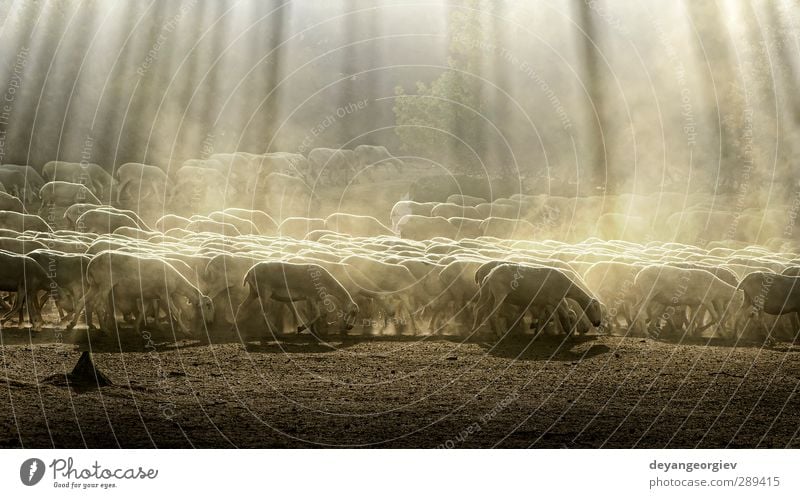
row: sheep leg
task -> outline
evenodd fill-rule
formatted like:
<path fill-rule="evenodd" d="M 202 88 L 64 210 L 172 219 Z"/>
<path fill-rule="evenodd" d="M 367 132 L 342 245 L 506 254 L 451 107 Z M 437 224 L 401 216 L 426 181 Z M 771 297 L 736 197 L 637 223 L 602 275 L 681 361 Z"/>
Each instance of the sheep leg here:
<path fill-rule="evenodd" d="M 38 300 L 37 290 L 31 291 L 29 296 L 26 300 L 26 307 L 34 330 L 40 330 L 44 323 L 41 311 L 41 307 Z M 45 294 L 45 303 L 49 295 Z"/>
<path fill-rule="evenodd" d="M 636 336 L 648 335 L 647 331 L 648 317 L 647 307 L 649 304 L 649 295 L 647 296 L 636 300 L 632 307 L 631 312 L 632 315 L 630 328 Z"/>
<path fill-rule="evenodd" d="M 117 187 L 116 204 L 120 206 L 121 199 L 121 195 L 127 186 L 129 182 L 128 178 L 124 182 Z"/>
<path fill-rule="evenodd" d="M 482 289 L 479 291 L 479 295 L 477 301 L 473 306 L 473 320 L 472 329 L 475 330 L 489 319 L 496 312 L 497 302 L 502 303 L 502 300 L 493 300 L 493 293 L 488 289 Z M 483 315 L 487 316 L 479 322 L 479 318 Z"/>
<path fill-rule="evenodd" d="M 0 323 L 4 323 L 12 316 L 18 312 L 22 310 L 22 303 L 24 299 L 19 297 L 20 295 L 24 295 L 24 290 L 21 284 L 18 289 L 17 296 L 14 303 L 13 307 L 7 312 L 3 316 L 0 320 Z M 20 324 L 21 327 L 21 321 Z"/>
<path fill-rule="evenodd" d="M 569 308 L 563 299 L 557 306 L 556 310 L 558 321 L 565 335 L 570 336 L 575 326 L 577 316 Z"/>
<path fill-rule="evenodd" d="M 146 312 L 142 298 L 136 298 L 136 306 L 138 311 L 134 325 L 137 335 L 141 335 L 141 326 L 144 321 L 146 326 Z M 159 308 L 155 308 L 156 314 L 157 314 Z"/>
<path fill-rule="evenodd" d="M 238 326 L 241 320 L 244 316 L 244 310 L 253 303 L 258 300 L 257 294 L 251 292 L 238 306 L 234 315 L 234 324 Z M 262 307 L 263 312 L 263 303 L 260 303 Z"/>

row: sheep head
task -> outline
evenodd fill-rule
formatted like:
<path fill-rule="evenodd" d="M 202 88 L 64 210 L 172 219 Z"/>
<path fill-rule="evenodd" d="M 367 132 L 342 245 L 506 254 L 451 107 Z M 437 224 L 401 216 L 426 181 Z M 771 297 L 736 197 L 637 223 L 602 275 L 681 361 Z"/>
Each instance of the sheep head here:
<path fill-rule="evenodd" d="M 587 318 L 589 319 L 593 326 L 598 327 L 601 325 L 603 316 L 601 303 L 595 299 L 590 299 L 590 300 L 585 310 Z"/>

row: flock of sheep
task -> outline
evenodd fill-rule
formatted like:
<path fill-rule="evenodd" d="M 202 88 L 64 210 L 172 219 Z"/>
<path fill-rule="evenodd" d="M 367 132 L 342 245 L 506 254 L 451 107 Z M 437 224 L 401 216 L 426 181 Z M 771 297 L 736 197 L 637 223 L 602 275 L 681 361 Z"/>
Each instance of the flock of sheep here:
<path fill-rule="evenodd" d="M 679 338 L 710 333 L 729 339 L 794 339 L 799 326 L 795 313 L 800 311 L 800 264 L 791 207 L 749 198 L 663 192 L 647 195 L 560 196 L 543 193 L 512 193 L 507 188 L 464 178 L 433 176 L 418 179 L 390 211 L 373 216 L 339 212 L 321 215 L 318 192 L 348 183 L 366 169 L 384 166 L 400 172 L 404 165 L 383 147 L 361 146 L 355 150 L 315 149 L 306 156 L 290 153 L 233 153 L 188 160 L 175 169 L 126 162 L 110 174 L 96 164 L 50 161 L 39 172 L 30 166 L 0 165 L 0 270 L 2 322 L 25 323 L 25 310 L 34 330 L 40 330 L 47 316 L 71 328 L 84 320 L 89 330 L 114 331 L 127 322 L 138 331 L 152 327 L 203 341 L 233 330 L 246 340 L 292 334 L 455 334 L 467 337 L 528 334 L 614 333 Z"/>

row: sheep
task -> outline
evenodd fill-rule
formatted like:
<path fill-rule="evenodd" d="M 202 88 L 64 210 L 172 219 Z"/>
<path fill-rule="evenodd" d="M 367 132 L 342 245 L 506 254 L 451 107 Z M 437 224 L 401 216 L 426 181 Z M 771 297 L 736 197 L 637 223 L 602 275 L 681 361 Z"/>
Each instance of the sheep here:
<path fill-rule="evenodd" d="M 585 272 L 583 278 L 587 286 L 600 301 L 605 303 L 610 307 L 606 314 L 612 322 L 608 325 L 615 326 L 618 318 L 622 318 L 626 326 L 630 327 L 634 325 L 634 311 L 633 307 L 637 301 L 633 286 L 634 280 L 641 267 L 640 265 L 611 261 L 594 262 Z"/>
<path fill-rule="evenodd" d="M 232 199 L 237 197 L 239 193 L 234 185 L 229 184 L 228 180 L 220 171 L 209 166 L 196 166 L 186 161 L 176 173 L 174 182 L 168 195 L 167 204 L 183 212 L 202 209 L 222 209 L 228 198 Z M 202 164 L 216 165 L 220 170 L 223 166 L 217 161 L 202 161 Z"/>
<path fill-rule="evenodd" d="M 39 194 L 42 204 L 42 209 L 46 206 L 67 207 L 76 203 L 91 203 L 99 206 L 103 203 L 98 199 L 92 191 L 85 186 L 78 183 L 73 183 L 61 181 L 50 181 L 40 188 Z"/>
<path fill-rule="evenodd" d="M 524 220 L 493 217 L 488 217 L 480 225 L 484 236 L 506 239 L 531 240 L 536 237 L 536 228 L 529 222 Z"/>
<path fill-rule="evenodd" d="M 476 213 L 474 217 L 478 219 L 499 218 L 516 219 L 521 217 L 524 213 L 517 207 L 495 203 L 483 203 L 474 207 Z"/>
<path fill-rule="evenodd" d="M 354 150 L 358 165 L 362 168 L 379 164 L 388 164 L 394 166 L 398 173 L 403 165 L 403 162 L 394 157 L 385 146 L 363 145 L 358 145 Z"/>
<path fill-rule="evenodd" d="M 271 173 L 264 177 L 259 177 L 254 188 L 255 203 L 254 207 L 263 207 L 265 212 L 270 213 L 273 217 L 284 218 L 313 211 L 318 207 L 320 200 L 314 191 L 305 181 L 300 178 L 279 173 Z"/>
<path fill-rule="evenodd" d="M 214 221 L 221 223 L 233 225 L 238 230 L 240 234 L 247 235 L 258 235 L 261 233 L 254 223 L 248 220 L 226 212 L 224 211 L 216 211 L 209 214 L 208 218 Z"/>
<path fill-rule="evenodd" d="M 87 324 L 92 327 L 91 321 L 92 311 L 101 306 L 107 299 L 106 315 L 109 321 L 106 327 L 113 328 L 114 310 L 118 302 L 128 309 L 132 307 L 130 303 L 138 300 L 139 312 L 135 326 L 138 333 L 145 319 L 144 304 L 154 300 L 165 304 L 169 315 L 176 317 L 180 329 L 187 335 L 191 335 L 190 330 L 181 319 L 184 299 L 192 307 L 195 320 L 198 324 L 201 318 L 208 324 L 214 319 L 214 310 L 212 301 L 172 266 L 162 259 L 128 254 L 117 251 L 104 251 L 93 257 L 87 267 L 88 291 L 68 327 L 72 328 L 76 325 L 78 317 L 85 307 L 87 316 Z"/>
<path fill-rule="evenodd" d="M 576 302 L 593 326 L 600 326 L 603 320 L 603 315 L 600 302 L 584 290 L 564 273 L 556 268 L 544 267 L 535 267 L 510 263 L 498 265 L 490 271 L 481 283 L 479 297 L 475 306 L 475 320 L 473 327 L 487 320 L 492 323 L 495 333 L 502 333 L 505 329 L 501 327 L 496 317 L 499 306 L 505 302 L 521 307 L 526 310 L 533 306 L 545 308 L 550 316 L 556 315 L 566 332 L 573 328 L 573 320 L 569 319 L 564 299 L 570 299 Z"/>
<path fill-rule="evenodd" d="M 283 220 L 278 227 L 278 234 L 283 237 L 289 237 L 300 240 L 304 239 L 307 235 L 307 234 L 316 230 L 321 230 L 325 229 L 325 220 L 320 218 L 289 217 Z"/>
<path fill-rule="evenodd" d="M 355 151 L 345 149 L 315 148 L 308 153 L 308 159 L 312 172 L 311 176 L 313 182 L 317 182 L 320 177 L 327 172 L 327 176 L 332 179 L 332 184 L 340 184 L 345 185 L 349 182 L 351 174 L 354 174 L 357 166 L 357 161 Z"/>
<path fill-rule="evenodd" d="M 432 217 L 413 215 L 406 215 L 398 221 L 397 230 L 401 238 L 415 240 L 419 241 L 430 240 L 436 237 L 443 237 L 453 240 L 457 239 L 458 229 L 449 223 L 447 219 L 442 217 Z"/>
<path fill-rule="evenodd" d="M 359 309 L 348 291 L 326 270 L 318 264 L 289 263 L 278 261 L 260 262 L 250 268 L 244 278 L 243 284 L 249 287 L 249 294 L 246 300 L 239 305 L 236 315 L 237 324 L 243 322 L 248 308 L 258 300 L 262 311 L 269 309 L 270 299 L 288 303 L 307 301 L 312 317 L 307 319 L 303 327 L 298 327 L 298 331 L 308 327 L 315 335 L 318 331 L 318 323 L 326 314 L 336 312 L 341 321 L 340 331 L 344 333 L 353 328 Z M 270 330 L 278 330 L 270 321 L 268 317 L 263 315 Z"/>
<path fill-rule="evenodd" d="M 452 217 L 447 220 L 457 231 L 455 238 L 458 240 L 466 238 L 477 238 L 483 236 L 482 224 L 482 220 L 471 219 L 459 217 Z"/>
<path fill-rule="evenodd" d="M 43 242 L 36 240 L 28 240 L 20 238 L 0 237 L 0 250 L 17 254 L 26 254 L 31 251 L 38 249 L 43 249 L 47 247 Z"/>
<path fill-rule="evenodd" d="M 186 231 L 198 233 L 213 233 L 226 236 L 240 236 L 241 232 L 232 224 L 228 223 L 223 223 L 209 219 L 193 219 L 185 228 Z"/>
<path fill-rule="evenodd" d="M 685 268 L 656 264 L 647 266 L 639 271 L 634 280 L 634 287 L 639 299 L 635 305 L 638 317 L 635 321 L 639 330 L 654 322 L 658 325 L 665 316 L 674 328 L 675 308 L 680 306 L 697 309 L 690 321 L 690 332 L 698 333 L 709 326 L 715 324 L 724 331 L 727 320 L 741 309 L 744 297 L 737 287 L 728 284 L 704 269 Z M 704 309 L 711 315 L 711 321 L 701 328 L 695 326 L 696 320 Z M 648 306 L 652 303 L 658 306 L 657 312 L 652 313 Z"/>
<path fill-rule="evenodd" d="M 525 267 L 546 268 L 556 269 L 567 277 L 584 293 L 597 301 L 597 299 L 594 294 L 588 287 L 581 277 L 567 265 L 560 261 L 543 261 L 526 259 L 524 262 L 495 260 L 482 264 L 475 272 L 474 281 L 480 287 L 485 278 L 492 270 L 498 266 L 506 264 L 518 264 Z M 562 312 L 567 312 L 570 316 L 579 333 L 583 333 L 587 332 L 591 329 L 592 325 L 584 312 L 580 311 L 580 316 L 570 308 L 574 305 L 580 309 L 580 305 L 573 299 L 565 297 L 564 310 L 554 310 L 559 313 L 560 323 L 564 325 Z M 535 314 L 532 313 L 533 317 L 530 328 L 534 328 L 534 322 L 538 321 Z M 568 334 L 573 327 L 564 328 L 564 332 Z M 547 321 L 541 324 L 546 325 Z"/>
<path fill-rule="evenodd" d="M 36 215 L 25 214 L 12 211 L 0 211 L 0 228 L 12 230 L 22 233 L 28 230 L 42 232 L 52 232 L 51 227 L 40 217 Z"/>
<path fill-rule="evenodd" d="M 463 206 L 470 206 L 474 207 L 482 204 L 486 204 L 487 202 L 485 199 L 478 197 L 471 196 L 459 194 L 453 194 L 447 198 L 446 202 L 450 204 L 455 204 Z"/>
<path fill-rule="evenodd" d="M 107 210 L 99 209 L 91 209 L 82 214 L 75 222 L 75 227 L 79 228 L 83 231 L 98 234 L 104 234 L 113 233 L 117 228 L 125 227 L 139 229 L 139 225 L 126 214 L 112 212 Z"/>
<path fill-rule="evenodd" d="M 429 302 L 428 307 L 431 313 L 431 322 L 430 326 L 433 331 L 439 330 L 439 322 L 441 315 L 450 308 L 454 308 L 452 319 L 457 322 L 464 323 L 474 323 L 474 312 L 473 305 L 479 294 L 479 286 L 475 283 L 474 276 L 478 268 L 486 262 L 482 260 L 456 259 L 447 263 L 443 262 L 444 266 L 439 272 L 440 287 L 441 291 L 436 294 L 434 299 Z"/>
<path fill-rule="evenodd" d="M 35 169 L 28 165 L 6 164 L 1 164 L 0 170 L 14 171 L 22 173 L 24 178 L 25 184 L 30 186 L 30 188 L 34 193 L 39 191 L 39 189 L 46 183 L 42 177 Z"/>
<path fill-rule="evenodd" d="M 233 153 L 219 153 L 213 154 L 208 158 L 213 161 L 216 161 L 223 166 L 219 170 L 226 179 L 226 181 L 240 192 L 252 193 L 253 189 L 252 176 L 259 173 L 256 166 L 252 165 L 252 158 L 250 154 L 238 152 Z"/>
<path fill-rule="evenodd" d="M 69 254 L 53 250 L 48 248 L 31 251 L 28 256 L 38 263 L 54 281 L 60 290 L 56 297 L 56 303 L 61 320 L 72 317 L 64 312 L 71 314 L 79 308 L 79 302 L 83 297 L 88 285 L 86 278 L 86 270 L 92 257 L 84 254 Z"/>
<path fill-rule="evenodd" d="M 29 181 L 25 173 L 20 171 L 5 169 L 0 169 L 0 181 L 7 193 L 10 193 L 21 200 L 25 203 L 34 201 L 37 197 L 37 192 L 33 188 L 33 183 Z"/>
<path fill-rule="evenodd" d="M 111 191 L 114 184 L 114 179 L 101 167 L 95 163 L 56 161 L 49 161 L 44 166 L 42 171 L 44 178 L 50 182 L 59 181 L 80 184 L 84 185 L 96 195 L 100 198 L 110 198 Z"/>
<path fill-rule="evenodd" d="M 341 263 L 347 266 L 347 272 L 349 277 L 358 290 L 358 294 L 374 299 L 383 307 L 384 315 L 384 328 L 387 324 L 388 318 L 393 318 L 398 312 L 402 318 L 404 310 L 409 318 L 412 330 L 416 330 L 417 326 L 414 317 L 416 312 L 414 291 L 419 283 L 409 269 L 402 265 L 383 262 L 367 257 L 354 254 L 343 259 Z M 399 321 L 397 326 L 398 331 L 402 330 L 403 321 Z M 387 301 L 394 302 L 393 310 Z"/>
<path fill-rule="evenodd" d="M 157 220 L 154 225 L 156 230 L 163 233 L 171 229 L 176 228 L 184 229 L 192 221 L 184 217 L 172 214 L 166 214 Z"/>
<path fill-rule="evenodd" d="M 81 215 L 93 209 L 100 207 L 94 204 L 80 203 L 76 203 L 68 207 L 64 210 L 63 217 L 66 223 L 65 224 L 68 229 L 72 230 L 76 229 L 76 224 Z"/>
<path fill-rule="evenodd" d="M 356 237 L 368 237 L 391 236 L 395 233 L 380 222 L 374 217 L 341 213 L 334 213 L 325 218 L 325 229 L 328 230 L 346 234 Z"/>
<path fill-rule="evenodd" d="M 12 195 L 5 192 L 0 192 L 0 211 L 12 211 L 25 214 L 27 212 L 21 200 L 17 197 Z"/>
<path fill-rule="evenodd" d="M 737 289 L 743 291 L 746 307 L 750 308 L 750 315 L 762 326 L 766 328 L 763 318 L 762 313 L 778 316 L 790 313 L 800 313 L 800 276 L 782 275 L 771 272 L 759 271 L 746 275 L 740 282 Z"/>
<path fill-rule="evenodd" d="M 226 208 L 221 212 L 243 219 L 250 221 L 257 227 L 258 231 L 261 235 L 274 236 L 278 231 L 278 224 L 273 218 L 263 211 L 238 208 Z"/>
<path fill-rule="evenodd" d="M 402 217 L 408 215 L 431 216 L 432 209 L 439 203 L 433 202 L 422 203 L 406 200 L 402 200 L 395 203 L 392 208 L 390 214 L 390 218 L 392 230 L 396 231 L 398 223 Z"/>
<path fill-rule="evenodd" d="M 156 195 L 158 199 L 162 199 L 166 196 L 169 183 L 167 175 L 160 167 L 156 166 L 139 163 L 125 163 L 116 169 L 115 173 L 118 183 L 116 195 L 116 201 L 119 205 L 126 189 L 131 188 L 138 194 L 134 197 L 139 200 L 147 199 L 151 195 Z"/>
<path fill-rule="evenodd" d="M 281 173 L 300 177 L 309 182 L 314 182 L 310 175 L 310 169 L 309 162 L 302 154 L 285 152 L 273 152 L 258 156 L 254 161 L 256 163 L 258 176 L 264 176 L 273 173 Z"/>
<path fill-rule="evenodd" d="M 475 207 L 467 206 L 463 206 L 458 204 L 438 203 L 431 211 L 431 217 L 442 217 L 446 218 L 459 217 L 479 220 L 484 218 Z"/>
<path fill-rule="evenodd" d="M 159 235 L 159 232 L 148 231 L 126 226 L 121 227 L 117 228 L 113 231 L 113 235 L 132 239 L 147 240 L 155 235 Z"/>
<path fill-rule="evenodd" d="M 216 255 L 210 258 L 201 274 L 201 290 L 212 299 L 216 311 L 215 316 L 217 320 L 231 325 L 235 325 L 235 315 L 239 305 L 247 298 L 247 290 L 240 285 L 247 272 L 257 261 L 253 256 L 225 253 Z"/>
<path fill-rule="evenodd" d="M 0 323 L 5 323 L 13 314 L 20 312 L 20 323 L 22 319 L 22 308 L 24 303 L 34 330 L 39 330 L 43 324 L 41 313 L 41 306 L 46 300 L 40 303 L 38 297 L 39 292 L 47 292 L 49 297 L 52 294 L 58 295 L 58 285 L 50 278 L 42 267 L 33 258 L 0 250 L 0 291 L 16 293 L 16 299 L 13 307 L 0 318 Z"/>
<path fill-rule="evenodd" d="M 151 229 L 145 221 L 134 211 L 128 209 L 124 209 L 112 207 L 107 205 L 104 205 L 97 208 L 99 210 L 110 212 L 112 213 L 125 215 L 135 222 L 138 228 L 144 230 L 150 231 Z"/>

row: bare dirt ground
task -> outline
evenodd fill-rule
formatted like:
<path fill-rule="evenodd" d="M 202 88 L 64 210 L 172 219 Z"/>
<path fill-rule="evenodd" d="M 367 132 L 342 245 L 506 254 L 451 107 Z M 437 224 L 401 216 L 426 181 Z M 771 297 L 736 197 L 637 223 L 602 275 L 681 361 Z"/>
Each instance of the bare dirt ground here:
<path fill-rule="evenodd" d="M 322 344 L 309 336 L 267 343 L 177 344 L 159 340 L 149 344 L 132 332 L 91 342 L 95 363 L 115 384 L 107 387 L 66 387 L 64 378 L 88 344 L 72 344 L 73 337 L 51 330 L 32 335 L 25 330 L 2 330 L 0 382 L 0 447 L 317 447 L 342 446 L 399 447 L 620 447 L 624 448 L 699 447 L 800 447 L 800 348 L 787 344 L 734 347 L 709 343 L 675 344 L 637 338 L 587 336 L 579 339 L 531 341 L 524 337 L 497 343 L 465 343 L 449 337 L 350 338 Z"/>

